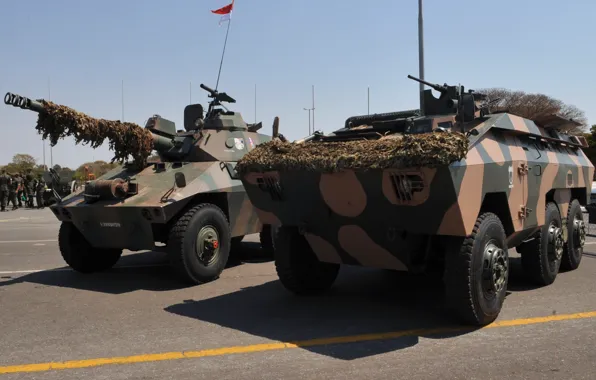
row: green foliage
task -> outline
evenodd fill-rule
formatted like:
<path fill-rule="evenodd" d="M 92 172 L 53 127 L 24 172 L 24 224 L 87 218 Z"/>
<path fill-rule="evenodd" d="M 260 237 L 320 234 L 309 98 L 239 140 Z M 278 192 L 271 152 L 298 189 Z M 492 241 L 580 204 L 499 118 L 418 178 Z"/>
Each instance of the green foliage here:
<path fill-rule="evenodd" d="M 86 180 L 86 173 L 85 168 L 87 168 L 89 174 L 94 174 L 96 179 L 119 165 L 116 163 L 109 163 L 102 160 L 92 162 L 88 162 L 81 165 L 75 170 L 74 179 L 81 181 Z"/>
<path fill-rule="evenodd" d="M 11 162 L 1 168 L 5 169 L 9 174 L 18 174 L 16 173 L 26 174 L 30 171 L 32 175 L 37 177 L 43 173 L 44 169 L 43 165 L 36 165 L 36 159 L 30 155 L 26 154 L 15 154 Z"/>

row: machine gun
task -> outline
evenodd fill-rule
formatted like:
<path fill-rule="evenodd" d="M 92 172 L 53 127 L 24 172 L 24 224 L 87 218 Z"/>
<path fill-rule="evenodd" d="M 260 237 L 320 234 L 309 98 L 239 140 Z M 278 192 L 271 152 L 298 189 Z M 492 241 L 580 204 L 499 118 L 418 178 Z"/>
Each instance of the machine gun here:
<path fill-rule="evenodd" d="M 464 92 L 464 86 L 452 86 L 445 83 L 444 85 L 434 84 L 408 74 L 408 78 L 424 84 L 441 93 L 438 99 L 434 97 L 430 89 L 424 90 L 424 108 L 421 110 L 423 115 L 427 116 L 438 115 L 443 115 L 457 113 L 456 120 L 461 123 L 469 122 L 482 117 L 489 113 L 489 105 L 491 104 L 486 103 L 487 96 L 483 94 L 477 93 L 472 90 L 468 90 L 468 92 Z"/>

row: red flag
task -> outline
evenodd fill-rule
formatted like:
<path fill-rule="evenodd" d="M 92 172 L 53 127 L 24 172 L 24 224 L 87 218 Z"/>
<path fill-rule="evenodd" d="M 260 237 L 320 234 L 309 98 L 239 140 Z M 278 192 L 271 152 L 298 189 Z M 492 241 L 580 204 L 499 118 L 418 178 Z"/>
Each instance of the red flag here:
<path fill-rule="evenodd" d="M 223 7 L 216 10 L 212 10 L 211 12 L 215 14 L 219 14 L 223 15 L 231 13 L 234 4 L 234 0 L 231 1 L 233 2 Z"/>

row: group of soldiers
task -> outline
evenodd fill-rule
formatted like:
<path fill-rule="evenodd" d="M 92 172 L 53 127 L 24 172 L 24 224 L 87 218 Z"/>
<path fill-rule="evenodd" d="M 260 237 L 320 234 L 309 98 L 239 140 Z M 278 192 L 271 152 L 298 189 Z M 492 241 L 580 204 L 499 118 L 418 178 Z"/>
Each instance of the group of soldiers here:
<path fill-rule="evenodd" d="M 13 206 L 12 211 L 22 207 L 24 202 L 28 208 L 35 208 L 34 203 L 34 197 L 36 201 L 36 208 L 44 208 L 43 195 L 46 187 L 46 183 L 41 175 L 36 179 L 30 172 L 25 175 L 21 173 L 13 174 L 7 174 L 6 170 L 2 169 L 0 173 L 0 198 L 1 210 L 3 213 L 10 202 Z"/>

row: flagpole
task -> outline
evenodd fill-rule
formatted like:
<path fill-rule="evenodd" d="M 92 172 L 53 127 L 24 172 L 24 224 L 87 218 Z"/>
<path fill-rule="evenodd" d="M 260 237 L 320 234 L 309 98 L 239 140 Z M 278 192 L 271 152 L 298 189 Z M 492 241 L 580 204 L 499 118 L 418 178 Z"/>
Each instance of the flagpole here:
<path fill-rule="evenodd" d="M 231 21 L 231 11 L 230 13 L 230 17 L 229 17 L 227 29 L 225 38 L 223 50 L 219 68 L 219 70 L 216 85 L 215 91 L 217 91 L 222 67 L 225 53 L 227 42 L 229 32 Z"/>

